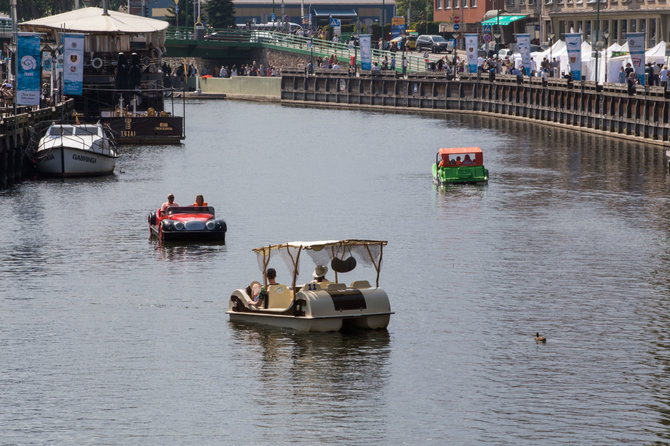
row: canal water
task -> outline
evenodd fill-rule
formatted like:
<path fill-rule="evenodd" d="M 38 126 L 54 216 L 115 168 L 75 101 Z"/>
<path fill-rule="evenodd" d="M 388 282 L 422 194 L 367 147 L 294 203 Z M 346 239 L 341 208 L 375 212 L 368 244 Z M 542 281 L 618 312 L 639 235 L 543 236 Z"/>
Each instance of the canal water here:
<path fill-rule="evenodd" d="M 187 141 L 181 146 L 125 147 L 114 175 L 106 178 L 26 181 L 0 195 L 0 444 L 203 444 L 597 444 L 670 442 L 670 246 L 669 180 L 662 149 L 516 121 L 457 115 L 389 114 L 219 101 L 187 104 Z M 261 277 L 251 249 L 268 243 L 341 238 L 387 239 L 381 277 L 395 313 L 386 332 L 305 334 L 232 325 L 225 313 L 231 291 Z M 161 245 L 150 240 L 146 216 L 172 192 L 181 205 L 201 194 L 228 223 L 228 245 Z M 435 188 L 429 170 L 439 147 L 481 145 L 490 174 L 489 185 Z M 308 280 L 314 265 L 303 263 L 300 280 Z M 278 262 L 279 281 L 290 281 L 285 267 Z M 535 344 L 537 331 L 547 336 L 547 344 Z M 363 269 L 359 278 L 374 278 L 372 271 Z"/>

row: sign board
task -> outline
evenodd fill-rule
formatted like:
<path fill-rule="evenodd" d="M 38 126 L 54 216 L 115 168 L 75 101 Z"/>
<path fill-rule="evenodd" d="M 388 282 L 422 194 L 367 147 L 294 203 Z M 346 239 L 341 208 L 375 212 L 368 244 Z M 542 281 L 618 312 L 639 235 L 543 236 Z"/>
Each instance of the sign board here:
<path fill-rule="evenodd" d="M 330 20 L 329 25 L 332 27 L 340 27 L 341 25 L 341 20 L 339 19 L 334 18 L 330 18 Z"/>
<path fill-rule="evenodd" d="M 491 42 L 492 38 L 491 34 L 490 33 L 486 33 L 482 35 L 485 42 Z"/>
<path fill-rule="evenodd" d="M 483 25 L 483 32 L 486 33 L 491 33 L 492 31 L 492 25 L 490 24 L 487 24 Z"/>
<path fill-rule="evenodd" d="M 459 31 L 460 29 L 460 24 L 458 23 L 454 23 L 453 26 L 454 31 Z"/>
<path fill-rule="evenodd" d="M 394 26 L 404 26 L 405 24 L 405 17 L 400 17 L 396 16 L 391 18 L 391 25 Z"/>
<path fill-rule="evenodd" d="M 460 22 L 460 16 L 454 16 L 453 19 L 453 23 L 455 24 L 459 24 Z"/>

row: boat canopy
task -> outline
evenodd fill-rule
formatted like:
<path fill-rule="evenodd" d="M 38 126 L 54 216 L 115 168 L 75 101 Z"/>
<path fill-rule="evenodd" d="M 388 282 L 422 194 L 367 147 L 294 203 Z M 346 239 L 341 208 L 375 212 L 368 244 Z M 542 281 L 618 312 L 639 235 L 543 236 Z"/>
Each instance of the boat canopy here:
<path fill-rule="evenodd" d="M 104 9 L 95 7 L 87 7 L 51 16 L 41 18 L 21 23 L 20 26 L 22 31 L 48 32 L 52 30 L 70 32 L 80 32 L 98 34 L 106 33 L 123 34 L 129 34 L 148 33 L 164 31 L 168 26 L 168 22 L 110 10 L 107 15 L 103 15 Z"/>
<path fill-rule="evenodd" d="M 378 287 L 383 252 L 383 248 L 388 241 L 371 240 L 345 239 L 344 240 L 308 241 L 297 241 L 260 247 L 252 250 L 257 254 L 258 265 L 263 274 L 266 270 L 273 252 L 277 252 L 284 262 L 289 270 L 293 272 L 293 289 L 295 286 L 299 270 L 300 254 L 305 251 L 316 265 L 331 265 L 335 262 L 347 261 L 353 257 L 355 259 L 354 264 L 358 261 L 368 265 L 372 265 L 377 273 L 376 283 Z M 337 283 L 337 270 L 333 268 L 335 272 L 335 280 Z"/>
<path fill-rule="evenodd" d="M 472 154 L 483 153 L 480 147 L 463 147 L 461 148 L 439 148 L 439 154 L 442 155 Z"/>

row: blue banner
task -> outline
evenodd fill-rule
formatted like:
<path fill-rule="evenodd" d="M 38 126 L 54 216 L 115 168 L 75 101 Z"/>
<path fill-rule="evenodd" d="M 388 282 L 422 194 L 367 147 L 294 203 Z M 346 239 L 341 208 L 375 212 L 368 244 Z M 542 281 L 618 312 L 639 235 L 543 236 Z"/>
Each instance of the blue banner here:
<path fill-rule="evenodd" d="M 19 33 L 17 43 L 17 70 L 16 101 L 17 105 L 39 105 L 40 101 L 40 35 L 36 33 Z"/>
<path fill-rule="evenodd" d="M 526 75 L 530 76 L 531 68 L 530 42 L 530 34 L 526 33 L 524 34 L 516 34 L 517 44 L 518 49 L 521 56 L 522 64 Z"/>
<path fill-rule="evenodd" d="M 472 73 L 476 73 L 478 69 L 478 55 L 477 51 L 479 36 L 478 34 L 465 34 L 465 44 L 468 64 L 469 72 Z"/>
<path fill-rule="evenodd" d="M 364 34 L 359 36 L 360 53 L 361 61 L 361 70 L 372 70 L 372 59 L 371 38 L 371 34 Z"/>
<path fill-rule="evenodd" d="M 633 32 L 625 34 L 629 47 L 629 51 L 632 62 L 638 81 L 641 85 L 645 85 L 645 32 Z"/>
<path fill-rule="evenodd" d="M 582 44 L 581 34 L 577 33 L 570 33 L 565 35 L 565 41 L 569 60 L 569 64 L 572 80 L 581 80 L 581 67 L 582 63 L 581 52 L 581 42 Z"/>
<path fill-rule="evenodd" d="M 64 87 L 63 91 L 65 95 L 82 95 L 83 90 L 84 46 L 84 34 L 63 34 L 64 70 L 63 78 L 64 80 Z"/>

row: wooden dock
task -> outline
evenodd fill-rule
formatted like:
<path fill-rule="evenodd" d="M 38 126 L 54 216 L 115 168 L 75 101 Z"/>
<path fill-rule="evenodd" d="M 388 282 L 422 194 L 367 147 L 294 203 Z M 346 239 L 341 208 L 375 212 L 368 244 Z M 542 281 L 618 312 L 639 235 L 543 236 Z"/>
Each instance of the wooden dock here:
<path fill-rule="evenodd" d="M 45 127 L 39 123 L 60 121 L 62 116 L 68 116 L 74 104 L 71 99 L 57 106 L 32 110 L 28 107 L 21 107 L 16 116 L 6 110 L 0 118 L 0 190 L 9 187 L 21 181 L 30 170 L 31 166 L 28 152 L 31 140 L 39 139 L 42 135 L 35 134 L 35 129 Z"/>

